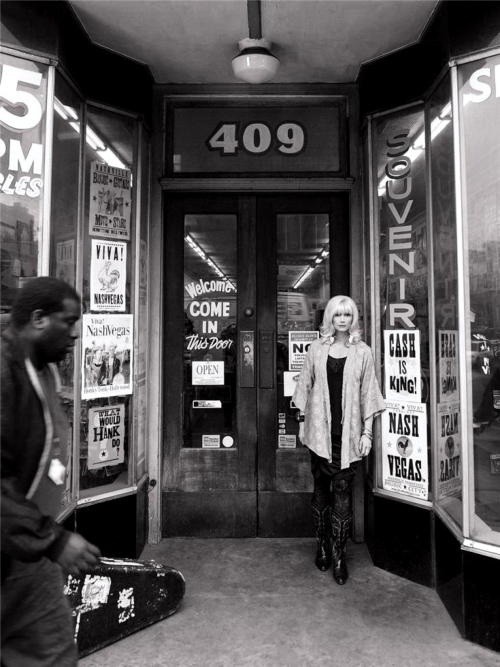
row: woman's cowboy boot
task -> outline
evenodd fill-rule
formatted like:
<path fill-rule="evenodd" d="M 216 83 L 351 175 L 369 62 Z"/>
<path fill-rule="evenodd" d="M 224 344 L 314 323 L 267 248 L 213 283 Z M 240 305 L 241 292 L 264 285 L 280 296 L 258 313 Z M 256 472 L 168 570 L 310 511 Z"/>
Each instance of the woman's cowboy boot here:
<path fill-rule="evenodd" d="M 315 561 L 316 566 L 320 571 L 327 571 L 331 564 L 331 550 L 329 530 L 330 516 L 330 507 L 328 506 L 321 509 L 313 503 L 312 508 L 313 521 L 317 543 L 317 549 Z"/>
<path fill-rule="evenodd" d="M 350 531 L 352 519 L 351 484 L 349 480 L 342 480 L 334 481 L 333 486 L 333 502 L 331 518 L 332 535 L 333 541 L 332 548 L 333 576 L 337 584 L 341 585 L 345 584 L 348 578 L 348 572 L 346 562 L 346 551 L 347 541 Z"/>

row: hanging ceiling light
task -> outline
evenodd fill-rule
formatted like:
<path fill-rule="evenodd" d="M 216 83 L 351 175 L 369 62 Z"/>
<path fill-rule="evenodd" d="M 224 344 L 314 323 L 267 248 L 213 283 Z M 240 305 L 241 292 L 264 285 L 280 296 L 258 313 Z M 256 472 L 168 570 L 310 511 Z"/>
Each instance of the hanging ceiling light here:
<path fill-rule="evenodd" d="M 247 0 L 247 5 L 249 37 L 238 42 L 239 53 L 232 61 L 233 71 L 236 77 L 248 83 L 257 84 L 265 83 L 273 78 L 279 68 L 279 60 L 270 51 L 270 42 L 262 37 L 261 20 L 261 0 Z"/>
<path fill-rule="evenodd" d="M 236 77 L 248 83 L 257 84 L 264 83 L 272 79 L 275 75 L 279 66 L 279 61 L 270 51 L 270 44 L 265 38 L 255 39 L 250 37 L 241 40 L 238 44 L 240 52 L 232 61 L 232 65 L 233 71 Z"/>

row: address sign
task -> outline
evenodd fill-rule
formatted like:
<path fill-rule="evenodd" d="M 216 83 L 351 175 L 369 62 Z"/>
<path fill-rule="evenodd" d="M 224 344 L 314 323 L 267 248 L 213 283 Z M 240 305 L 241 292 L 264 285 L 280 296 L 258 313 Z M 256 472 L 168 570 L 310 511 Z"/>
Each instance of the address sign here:
<path fill-rule="evenodd" d="M 224 174 L 233 175 L 249 173 L 341 173 L 344 165 L 342 135 L 343 106 L 338 102 L 323 106 L 273 105 L 254 107 L 230 106 L 208 107 L 177 107 L 172 110 L 173 136 L 170 157 L 170 172 L 174 174 Z"/>

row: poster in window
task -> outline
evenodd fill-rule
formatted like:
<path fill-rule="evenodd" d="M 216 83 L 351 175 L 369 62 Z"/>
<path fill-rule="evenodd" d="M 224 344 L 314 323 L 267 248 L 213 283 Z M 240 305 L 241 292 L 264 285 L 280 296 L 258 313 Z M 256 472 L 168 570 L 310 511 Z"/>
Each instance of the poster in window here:
<path fill-rule="evenodd" d="M 386 400 L 386 409 L 381 416 L 381 426 L 383 489 L 426 500 L 428 496 L 427 428 L 427 421 L 426 404 L 390 400 Z"/>
<path fill-rule="evenodd" d="M 319 335 L 317 331 L 288 331 L 289 343 L 289 371 L 299 371 L 302 369 L 307 352 L 311 344 L 314 340 L 318 339 Z"/>
<path fill-rule="evenodd" d="M 438 335 L 438 359 L 439 381 L 439 403 L 453 403 L 459 400 L 458 377 L 457 343 L 458 339 L 458 331 L 454 330 L 439 330 Z"/>
<path fill-rule="evenodd" d="M 420 330 L 393 329 L 395 330 L 384 330 L 385 398 L 390 399 L 420 403 L 421 399 L 421 375 L 420 352 Z"/>
<path fill-rule="evenodd" d="M 95 470 L 103 467 L 116 465 L 124 462 L 125 408 L 125 404 L 116 404 L 112 406 L 96 407 L 89 409 L 88 424 L 88 470 Z"/>
<path fill-rule="evenodd" d="M 92 312 L 126 311 L 126 277 L 127 243 L 92 239 L 91 254 L 91 297 L 90 308 Z"/>
<path fill-rule="evenodd" d="M 224 361 L 199 360 L 199 361 L 192 361 L 192 385 L 224 385 Z"/>
<path fill-rule="evenodd" d="M 131 394 L 133 389 L 133 315 L 127 314 L 112 314 L 100 315 L 84 314 L 82 325 L 82 399 L 90 399 Z"/>
<path fill-rule="evenodd" d="M 129 241 L 130 237 L 131 202 L 131 170 L 114 167 L 98 161 L 92 161 L 90 168 L 89 235 Z"/>
<path fill-rule="evenodd" d="M 438 480 L 439 497 L 441 498 L 460 494 L 462 485 L 461 476 L 461 448 L 460 425 L 460 404 L 457 400 L 454 404 L 449 402 L 438 404 L 438 457 L 439 461 Z"/>
<path fill-rule="evenodd" d="M 76 265 L 75 250 L 75 239 L 56 241 L 56 277 L 74 287 L 75 285 L 75 269 Z"/>

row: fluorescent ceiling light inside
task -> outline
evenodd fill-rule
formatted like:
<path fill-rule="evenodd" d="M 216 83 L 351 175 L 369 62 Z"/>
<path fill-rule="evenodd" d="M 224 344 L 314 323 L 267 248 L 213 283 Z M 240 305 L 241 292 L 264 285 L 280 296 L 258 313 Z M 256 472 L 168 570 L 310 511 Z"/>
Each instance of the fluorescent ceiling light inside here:
<path fill-rule="evenodd" d="M 109 147 L 104 149 L 97 149 L 96 151 L 101 158 L 110 166 L 125 169 L 127 169 L 127 167 Z"/>
<path fill-rule="evenodd" d="M 234 285 L 219 267 L 212 258 L 209 257 L 205 252 L 193 238 L 189 233 L 184 237 L 185 241 L 189 246 L 203 261 L 207 263 L 218 276 L 228 283 L 235 292 L 237 291 Z"/>

